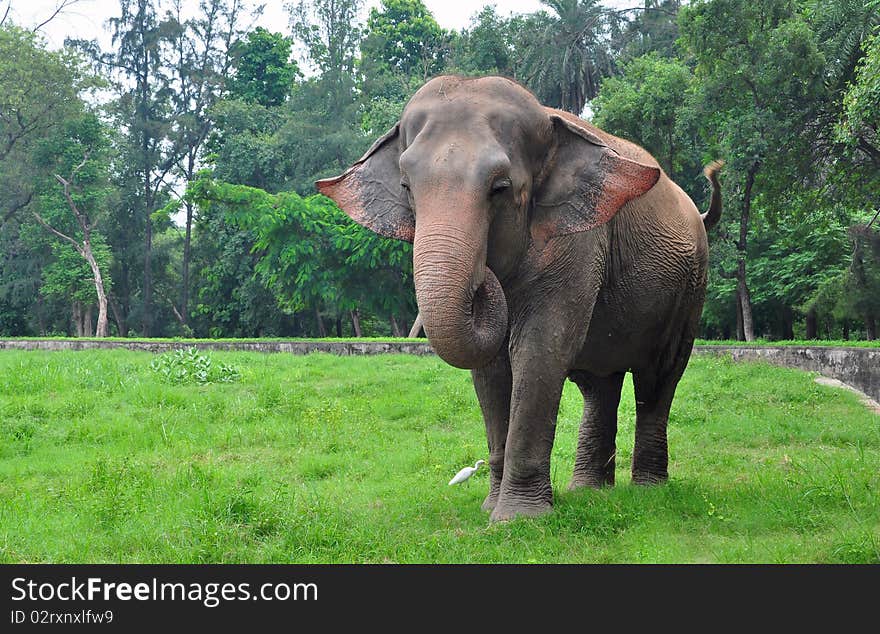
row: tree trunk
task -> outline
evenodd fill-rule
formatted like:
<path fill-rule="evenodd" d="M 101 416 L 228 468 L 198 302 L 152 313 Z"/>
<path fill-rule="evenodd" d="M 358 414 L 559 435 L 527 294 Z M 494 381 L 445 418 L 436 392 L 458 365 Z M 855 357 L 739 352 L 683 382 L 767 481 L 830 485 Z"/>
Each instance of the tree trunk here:
<path fill-rule="evenodd" d="M 318 306 L 315 309 L 315 314 L 318 327 L 319 335 L 320 338 L 326 338 L 327 334 Z"/>
<path fill-rule="evenodd" d="M 150 337 L 152 333 L 152 327 L 153 323 L 152 314 L 152 283 L 151 260 L 152 238 L 151 217 L 148 210 L 146 221 L 145 236 L 144 269 L 143 309 L 142 330 L 143 337 Z"/>
<path fill-rule="evenodd" d="M 191 244 L 193 213 L 193 205 L 189 202 L 185 202 L 186 215 L 185 234 L 182 268 L 182 293 L 180 313 L 183 319 L 183 325 L 187 325 L 189 308 L 188 305 L 189 298 L 190 276 Z M 185 176 L 188 184 L 194 180 L 196 167 L 196 149 L 193 148 L 188 152 Z"/>
<path fill-rule="evenodd" d="M 109 298 L 108 302 L 113 314 L 114 320 L 117 325 L 117 332 L 120 337 L 127 337 L 128 331 L 126 318 L 122 313 L 115 299 Z"/>
<path fill-rule="evenodd" d="M 742 310 L 742 304 L 740 300 L 739 294 L 739 290 L 737 288 L 736 299 L 736 339 L 739 341 L 744 341 L 745 339 L 743 327 Z"/>
<path fill-rule="evenodd" d="M 337 338 L 342 338 L 342 321 L 341 316 L 337 313 L 335 321 L 335 330 Z"/>
<path fill-rule="evenodd" d="M 817 325 L 817 317 L 815 308 L 810 308 L 806 315 L 806 333 L 805 335 L 807 340 L 811 340 L 816 339 L 818 330 Z"/>
<path fill-rule="evenodd" d="M 844 319 L 842 325 L 842 336 L 843 340 L 848 341 L 850 337 L 850 325 L 848 319 Z"/>
<path fill-rule="evenodd" d="M 866 332 L 866 336 L 867 340 L 872 341 L 877 340 L 877 331 L 876 320 L 873 314 L 868 314 L 865 318 Z"/>
<path fill-rule="evenodd" d="M 418 338 L 422 330 L 422 318 L 420 312 L 416 317 L 416 319 L 408 335 L 409 338 Z"/>
<path fill-rule="evenodd" d="M 185 205 L 186 211 L 186 216 L 185 237 L 183 253 L 182 274 L 182 292 L 180 313 L 182 318 L 182 324 L 187 326 L 188 320 L 188 309 L 190 278 L 191 241 L 192 227 L 192 221 L 193 213 L 192 204 L 187 202 Z"/>
<path fill-rule="evenodd" d="M 362 337 L 362 334 L 360 322 L 359 310 L 360 309 L 356 308 L 350 311 L 350 315 L 354 332 L 354 337 L 358 338 Z"/>
<path fill-rule="evenodd" d="M 108 304 L 102 274 L 92 251 L 90 242 L 88 239 L 84 241 L 82 255 L 87 261 L 92 271 L 95 286 L 98 299 L 98 316 L 97 325 L 95 333 L 96 337 L 108 337 Z"/>
<path fill-rule="evenodd" d="M 751 194 L 759 164 L 755 162 L 748 171 L 743 199 L 739 236 L 737 247 L 738 252 L 737 281 L 737 288 L 738 298 L 742 313 L 742 323 L 744 341 L 754 341 L 755 337 L 749 289 L 747 285 L 746 270 L 747 239 L 750 216 Z"/>
<path fill-rule="evenodd" d="M 83 331 L 85 337 L 93 337 L 93 306 L 90 304 L 86 306 L 83 318 Z"/>
<path fill-rule="evenodd" d="M 76 337 L 82 337 L 83 335 L 81 302 L 75 301 L 72 308 L 72 318 Z"/>
<path fill-rule="evenodd" d="M 787 307 L 783 307 L 782 320 L 782 338 L 786 340 L 790 340 L 794 339 L 793 324 L 794 317 L 791 308 Z"/>
<path fill-rule="evenodd" d="M 401 338 L 403 335 L 400 327 L 393 312 L 390 316 L 390 321 L 392 333 L 392 336 L 396 338 Z"/>
<path fill-rule="evenodd" d="M 37 319 L 38 331 L 42 337 L 46 334 L 46 327 L 44 313 L 43 308 L 44 304 L 42 295 L 38 295 L 36 300 L 37 306 Z"/>

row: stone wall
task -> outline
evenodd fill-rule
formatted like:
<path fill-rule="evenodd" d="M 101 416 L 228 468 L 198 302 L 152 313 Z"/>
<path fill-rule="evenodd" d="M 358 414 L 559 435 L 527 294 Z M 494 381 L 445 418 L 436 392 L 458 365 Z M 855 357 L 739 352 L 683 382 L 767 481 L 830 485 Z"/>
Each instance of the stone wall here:
<path fill-rule="evenodd" d="M 202 350 L 244 351 L 270 353 L 287 353 L 301 355 L 319 352 L 348 356 L 348 355 L 401 354 L 430 355 L 434 354 L 430 345 L 423 341 L 380 342 L 374 341 L 313 341 L 203 341 L 199 342 L 136 340 L 117 341 L 87 340 L 0 340 L 0 349 L 37 350 L 59 351 L 64 350 L 125 349 L 161 353 L 181 348 L 195 347 Z"/>
<path fill-rule="evenodd" d="M 198 342 L 137 340 L 115 341 L 89 340 L 0 340 L 0 349 L 41 350 L 81 350 L 121 348 L 159 353 L 194 345 L 198 349 L 289 353 L 298 355 L 320 352 L 342 355 L 404 354 L 431 355 L 433 351 L 429 344 L 423 341 L 378 342 L 374 341 L 242 341 L 234 342 L 210 341 Z M 880 402 L 880 348 L 812 347 L 778 346 L 696 346 L 693 354 L 731 355 L 734 360 L 762 361 L 782 366 L 817 372 L 835 378 L 856 388 Z"/>
<path fill-rule="evenodd" d="M 735 361 L 762 361 L 782 366 L 817 372 L 839 380 L 865 393 L 876 401 L 880 402 L 880 348 L 874 348 L 770 346 L 695 346 L 693 354 L 731 355 Z"/>

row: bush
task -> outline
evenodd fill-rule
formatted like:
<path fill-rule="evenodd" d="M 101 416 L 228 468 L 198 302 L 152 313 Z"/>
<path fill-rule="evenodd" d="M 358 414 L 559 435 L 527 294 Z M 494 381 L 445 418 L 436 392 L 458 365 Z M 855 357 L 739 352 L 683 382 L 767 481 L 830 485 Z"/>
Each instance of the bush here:
<path fill-rule="evenodd" d="M 161 355 L 155 358 L 150 364 L 152 370 L 159 375 L 163 382 L 176 385 L 190 384 L 231 383 L 240 380 L 240 372 L 237 366 L 222 363 L 215 366 L 209 357 L 200 353 L 194 346 L 186 349 L 178 349 Z"/>

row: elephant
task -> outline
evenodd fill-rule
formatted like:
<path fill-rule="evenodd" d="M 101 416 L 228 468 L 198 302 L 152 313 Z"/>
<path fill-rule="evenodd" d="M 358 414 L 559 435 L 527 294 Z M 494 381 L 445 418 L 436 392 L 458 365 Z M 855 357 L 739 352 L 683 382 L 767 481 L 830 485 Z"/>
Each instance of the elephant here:
<path fill-rule="evenodd" d="M 642 147 L 612 135 L 567 112 L 545 107 L 526 88 L 507 78 L 440 76 L 427 81 L 406 104 L 399 121 L 342 175 L 315 182 L 319 191 L 334 200 L 353 220 L 383 236 L 412 242 L 415 292 L 424 330 L 436 354 L 454 367 L 470 369 L 487 436 L 489 455 L 489 492 L 483 504 L 493 522 L 543 514 L 553 510 L 550 463 L 560 399 L 566 378 L 576 383 L 585 400 L 570 488 L 612 486 L 615 479 L 617 412 L 625 372 L 633 375 L 637 414 L 631 476 L 635 484 L 660 484 L 668 479 L 667 423 L 674 392 L 687 364 L 700 319 L 707 279 L 707 230 L 721 219 L 721 195 L 717 176 L 720 160 L 703 170 L 713 187 L 708 211 L 701 214 L 689 197 Z"/>

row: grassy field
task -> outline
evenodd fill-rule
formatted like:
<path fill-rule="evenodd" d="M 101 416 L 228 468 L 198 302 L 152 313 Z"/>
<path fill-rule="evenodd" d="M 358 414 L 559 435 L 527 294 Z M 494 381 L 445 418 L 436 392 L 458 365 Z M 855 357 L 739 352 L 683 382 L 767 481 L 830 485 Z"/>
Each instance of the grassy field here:
<path fill-rule="evenodd" d="M 653 489 L 630 486 L 628 470 L 633 441 L 634 405 L 629 380 L 625 388 L 618 440 L 618 487 L 567 493 L 582 402 L 576 387 L 567 383 L 560 414 L 552 473 L 557 502 L 552 516 L 489 526 L 479 507 L 488 486 L 485 470 L 461 486 L 445 484 L 458 469 L 486 456 L 484 430 L 468 373 L 447 366 L 437 359 L 405 356 L 351 357 L 210 353 L 215 364 L 235 364 L 241 373 L 239 382 L 181 386 L 167 384 L 150 368 L 151 354 L 119 350 L 86 352 L 0 352 L 0 562 L 880 562 L 880 420 L 847 391 L 816 385 L 808 373 L 705 357 L 693 359 L 679 388 L 670 423 L 670 483 Z"/>

